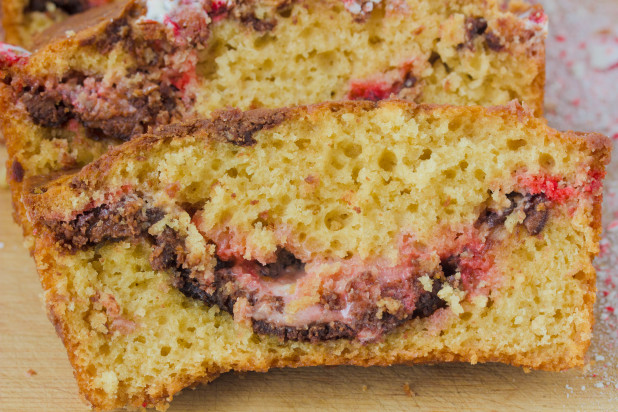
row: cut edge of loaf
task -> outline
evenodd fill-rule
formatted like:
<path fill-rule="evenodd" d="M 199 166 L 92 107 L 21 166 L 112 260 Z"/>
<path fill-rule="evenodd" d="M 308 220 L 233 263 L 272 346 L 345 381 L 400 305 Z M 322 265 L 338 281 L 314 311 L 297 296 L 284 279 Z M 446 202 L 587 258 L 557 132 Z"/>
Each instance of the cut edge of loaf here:
<path fill-rule="evenodd" d="M 66 176 L 46 185 L 44 195 L 26 195 L 25 203 L 31 210 L 31 219 L 38 220 L 56 210 L 65 210 L 66 200 L 75 196 L 75 186 L 66 192 L 73 182 L 80 182 L 79 190 L 96 191 L 99 187 L 96 183 L 103 182 L 113 171 L 113 166 L 125 158 L 135 157 L 140 153 L 146 153 L 158 145 L 168 145 L 171 140 L 180 139 L 185 135 L 199 132 L 206 122 L 199 122 L 165 127 L 154 133 L 140 137 L 113 149 L 101 158 L 83 169 L 76 175 Z M 529 122 L 534 126 L 543 127 L 556 138 L 582 145 L 582 149 L 593 154 L 595 166 L 603 167 L 608 162 L 611 145 L 609 139 L 598 134 L 564 133 L 559 137 L 516 102 L 504 107 L 491 108 L 469 107 L 465 108 L 431 105 L 416 105 L 405 102 L 385 101 L 377 104 L 348 102 L 315 105 L 303 108 L 285 109 L 291 111 L 290 118 L 308 116 L 325 111 L 361 112 L 383 107 L 404 107 L 412 112 L 419 111 L 447 110 L 465 111 L 478 116 L 486 115 L 507 117 L 525 125 Z M 549 370 L 561 370 L 583 364 L 583 355 L 589 344 L 589 332 L 582 331 L 583 335 L 576 339 L 577 355 L 569 359 L 554 359 L 536 358 L 534 362 L 525 354 L 515 354 L 511 356 L 495 356 L 470 352 L 466 355 L 443 352 L 434 352 L 426 356 L 415 356 L 411 359 L 402 353 L 394 357 L 346 359 L 344 363 L 364 366 L 400 363 L 408 364 L 449 361 L 480 362 L 502 362 L 527 367 Z M 35 253 L 50 317 L 66 346 L 74 366 L 78 363 L 74 349 L 80 343 L 72 340 L 66 321 L 66 302 L 62 296 L 56 295 L 55 262 L 57 254 L 52 233 L 45 227 L 37 227 L 38 238 Z M 76 371 L 80 387 L 86 394 L 87 399 L 96 406 L 106 408 L 123 405 L 126 401 L 137 407 L 142 403 L 164 407 L 174 393 L 186 384 L 212 380 L 217 374 L 230 370 L 226 368 L 206 371 L 201 375 L 193 376 L 183 383 L 170 383 L 166 390 L 160 388 L 144 397 L 111 400 L 94 392 L 88 385 L 88 379 Z M 297 359 L 268 359 L 249 365 L 233 365 L 234 370 L 254 370 L 265 371 L 272 367 L 294 367 L 326 364 L 331 365 L 341 364 L 342 360 L 336 356 L 328 357 L 318 353 L 305 355 Z M 585 289 L 583 297 L 590 327 L 594 321 L 592 310 L 595 297 L 595 280 L 594 271 L 591 264 L 579 279 Z M 596 243 L 601 232 L 600 217 L 601 199 L 600 195 L 594 199 L 591 225 Z M 598 250 L 593 248 L 588 251 L 591 260 Z M 42 202 L 34 199 L 41 196 L 48 199 Z"/>

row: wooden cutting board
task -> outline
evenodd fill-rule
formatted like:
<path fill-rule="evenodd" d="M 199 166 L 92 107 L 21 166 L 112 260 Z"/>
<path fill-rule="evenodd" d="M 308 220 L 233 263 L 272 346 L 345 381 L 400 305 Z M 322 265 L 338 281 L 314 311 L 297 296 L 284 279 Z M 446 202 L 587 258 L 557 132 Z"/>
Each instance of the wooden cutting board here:
<path fill-rule="evenodd" d="M 618 389 L 611 387 L 595 388 L 599 381 L 588 371 L 576 370 L 560 373 L 536 372 L 526 373 L 518 368 L 494 364 L 478 365 L 453 364 L 379 368 L 342 367 L 275 370 L 268 373 L 227 374 L 210 384 L 194 390 L 187 390 L 175 398 L 169 411 L 209 410 L 216 411 L 330 410 L 335 411 L 398 411 L 408 409 L 433 410 L 592 410 L 607 411 L 618 410 Z M 33 263 L 22 243 L 20 229 L 12 222 L 9 192 L 5 189 L 0 189 L 0 396 L 0 411 L 42 410 L 47 411 L 85 411 L 89 408 L 81 401 L 64 348 L 46 317 L 41 300 L 41 289 Z"/>

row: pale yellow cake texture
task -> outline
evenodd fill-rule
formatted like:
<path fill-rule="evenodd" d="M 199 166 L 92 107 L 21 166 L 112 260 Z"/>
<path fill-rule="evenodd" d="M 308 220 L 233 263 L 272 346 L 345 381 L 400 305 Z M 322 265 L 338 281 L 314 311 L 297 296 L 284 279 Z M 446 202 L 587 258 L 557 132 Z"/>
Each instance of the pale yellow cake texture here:
<path fill-rule="evenodd" d="M 42 222 L 51 219 L 71 219 L 89 204 L 100 204 L 104 195 L 125 187 L 153 198 L 168 211 L 164 222 L 188 235 L 189 250 L 212 254 L 187 213 L 173 205 L 207 200 L 201 211 L 211 225 L 224 223 L 246 234 L 249 259 L 276 247 L 274 227 L 283 223 L 290 228 L 286 241 L 295 250 L 304 250 L 303 262 L 315 257 L 358 259 L 384 258 L 397 261 L 397 237 L 403 230 L 413 234 L 418 247 L 440 248 L 440 227 L 462 228 L 474 225 L 483 204 L 494 201 L 519 188 L 514 175 L 521 172 L 556 175 L 575 187 L 593 170 L 602 172 L 609 158 L 610 142 L 595 134 L 558 133 L 516 104 L 501 108 L 420 106 L 394 101 L 371 105 L 367 103 L 322 105 L 291 110 L 283 124 L 253 134 L 257 144 L 247 147 L 232 145 L 200 128 L 188 134 L 170 132 L 143 136 L 116 148 L 79 172 L 34 189 L 25 199 L 32 222 L 38 226 L 35 256 L 51 318 L 65 343 L 82 392 L 98 409 L 147 404 L 163 408 L 178 390 L 225 372 L 314 365 L 384 365 L 440 361 L 503 362 L 528 368 L 559 370 L 581 365 L 591 337 L 596 276 L 591 261 L 599 249 L 601 189 L 554 204 L 546 227 L 533 237 L 514 222 L 499 228 L 501 241 L 492 250 L 496 282 L 487 293 L 470 296 L 446 286 L 440 293 L 449 306 L 427 318 L 410 320 L 375 343 L 340 340 L 318 343 L 284 342 L 275 337 L 255 334 L 249 326 L 235 322 L 229 314 L 187 297 L 170 285 L 170 274 L 152 270 L 148 260 L 151 247 L 145 242 L 104 243 L 70 254 L 56 244 L 52 233 Z M 127 335 L 106 329 L 107 313 L 96 302 L 103 296 L 113 296 L 123 317 L 137 323 L 138 327 Z"/>
<path fill-rule="evenodd" d="M 275 18 L 277 23 L 273 30 L 265 32 L 256 31 L 237 20 L 227 19 L 212 23 L 207 47 L 199 52 L 196 83 L 192 90 L 196 96 L 188 117 L 208 115 L 212 110 L 227 107 L 246 109 L 258 107 L 282 107 L 347 98 L 352 80 L 388 79 L 408 63 L 419 82 L 408 98 L 419 102 L 493 105 L 506 103 L 514 99 L 524 102 L 538 114 L 542 111 L 544 76 L 544 35 L 526 19 L 501 9 L 495 1 L 466 1 L 428 0 L 386 1 L 379 3 L 364 22 L 346 10 L 341 0 L 294 1 L 285 13 L 277 8 L 280 1 L 258 1 L 256 14 L 261 18 Z M 97 158 L 116 142 L 109 140 L 90 140 L 82 126 L 74 132 L 63 128 L 46 128 L 35 124 L 10 87 L 0 83 L 0 124 L 5 135 L 11 161 L 20 163 L 27 177 L 78 168 Z M 101 76 L 107 84 L 134 78 L 128 76 L 138 63 L 119 43 L 104 55 L 93 45 L 83 45 L 84 39 L 105 38 L 107 24 L 133 3 L 124 1 L 101 23 L 77 32 L 70 31 L 70 18 L 60 30 L 46 36 L 49 42 L 32 55 L 25 66 L 11 68 L 13 75 L 61 78 L 67 73 L 80 72 L 90 76 Z M 461 47 L 466 39 L 465 18 L 484 17 L 489 29 L 503 37 L 504 47 L 500 52 L 489 49 L 480 35 L 469 46 Z M 22 186 L 13 179 L 16 206 L 20 217 L 19 194 Z"/>

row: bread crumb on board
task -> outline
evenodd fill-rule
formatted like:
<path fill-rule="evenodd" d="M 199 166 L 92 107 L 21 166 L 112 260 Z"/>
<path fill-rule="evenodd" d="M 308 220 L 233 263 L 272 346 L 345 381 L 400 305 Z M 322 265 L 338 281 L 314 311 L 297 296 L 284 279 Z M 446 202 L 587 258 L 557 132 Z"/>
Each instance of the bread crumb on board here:
<path fill-rule="evenodd" d="M 409 384 L 407 382 L 403 384 L 403 388 L 404 392 L 408 397 L 412 397 L 416 396 L 416 394 L 411 388 Z"/>

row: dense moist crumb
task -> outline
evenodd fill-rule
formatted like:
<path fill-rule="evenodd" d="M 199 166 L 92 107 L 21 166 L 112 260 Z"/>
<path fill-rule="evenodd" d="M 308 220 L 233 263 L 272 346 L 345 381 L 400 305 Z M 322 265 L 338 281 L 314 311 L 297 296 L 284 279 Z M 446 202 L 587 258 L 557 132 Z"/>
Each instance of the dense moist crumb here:
<path fill-rule="evenodd" d="M 149 130 L 181 119 L 207 115 L 224 107 L 280 107 L 346 98 L 379 100 L 394 97 L 421 102 L 463 104 L 502 104 L 514 99 L 526 102 L 540 114 L 543 85 L 542 65 L 544 26 L 525 17 L 501 11 L 493 2 L 471 2 L 465 5 L 419 0 L 407 0 L 392 8 L 389 2 L 374 3 L 360 22 L 341 0 L 332 0 L 322 4 L 291 2 L 180 2 L 160 16 L 157 8 L 140 1 L 122 2 L 72 18 L 45 36 L 48 42 L 30 56 L 9 59 L 3 80 L 11 86 L 2 89 L 6 109 L 5 136 L 17 136 L 9 145 L 13 157 L 21 158 L 27 177 L 80 166 L 101 155 L 110 145 L 124 141 Z M 499 51 L 491 50 L 483 39 L 490 31 L 500 38 L 505 47 Z M 324 28 L 325 22 L 336 22 L 336 36 Z M 67 38 L 72 24 L 82 29 Z M 237 141 L 249 144 L 248 132 Z M 51 54 L 58 64 L 48 65 Z M 92 19 L 94 26 L 88 26 L 86 19 Z"/>
<path fill-rule="evenodd" d="M 288 110 L 283 121 L 252 133 L 253 145 L 238 145 L 218 135 L 208 118 L 156 134 L 143 136 L 113 150 L 78 173 L 32 187 L 24 199 L 39 234 L 35 251 L 52 317 L 63 334 L 75 369 L 80 387 L 95 405 L 108 408 L 124 405 L 160 404 L 185 386 L 228 370 L 264 370 L 270 367 L 336 364 L 364 365 L 448 361 L 500 361 L 532 368 L 559 370 L 582 364 L 591 333 L 594 273 L 590 257 L 597 253 L 602 180 L 610 148 L 601 136 L 555 132 L 518 105 L 493 109 L 418 106 L 391 101 L 374 104 L 348 102 Z M 82 219 L 86 228 L 94 227 L 88 211 L 109 210 L 144 216 L 150 207 L 158 211 L 152 221 L 133 226 L 134 217 L 119 220 L 142 231 L 105 239 L 92 232 L 94 242 L 71 251 L 59 241 L 56 222 L 73 228 Z M 135 197 L 143 199 L 141 208 L 119 207 Z"/>
<path fill-rule="evenodd" d="M 288 2 L 214 2 L 198 0 L 171 4 L 163 11 L 137 0 L 96 7 L 66 20 L 44 34 L 35 53 L 1 44 L 0 121 L 11 161 L 18 161 L 24 169 L 20 181 L 80 168 L 102 155 L 112 146 L 162 126 L 168 134 L 180 120 L 208 115 L 226 106 L 244 109 L 263 107 L 278 108 L 327 100 L 403 98 L 410 101 L 459 104 L 501 104 L 515 99 L 526 103 L 540 115 L 544 80 L 543 63 L 545 27 L 528 16 L 504 12 L 493 2 L 479 1 L 460 3 L 415 0 L 378 2 L 360 14 L 352 13 L 344 2 L 337 0 L 316 3 Z M 26 218 L 21 200 L 22 184 L 9 176 L 17 219 L 29 239 L 32 230 Z M 253 132 L 270 124 L 245 124 L 233 133 L 226 130 L 220 137 L 251 145 Z M 495 33 L 506 47 L 497 52 L 488 48 L 483 36 L 489 32 Z M 472 26 L 477 35 L 468 42 L 475 47 L 461 47 L 471 30 L 465 19 L 477 19 Z M 245 17 L 254 15 L 261 21 L 277 23 L 257 26 Z M 324 25 L 334 23 L 336 34 Z M 484 32 L 481 18 L 488 24 Z"/>

